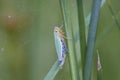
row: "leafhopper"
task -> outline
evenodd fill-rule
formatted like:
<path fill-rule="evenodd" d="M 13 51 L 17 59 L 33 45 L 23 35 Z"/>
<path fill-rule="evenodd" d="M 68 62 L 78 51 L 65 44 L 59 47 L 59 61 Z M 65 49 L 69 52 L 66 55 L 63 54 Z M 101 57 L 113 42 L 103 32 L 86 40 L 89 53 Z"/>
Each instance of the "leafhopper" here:
<path fill-rule="evenodd" d="M 67 49 L 66 46 L 64 39 L 65 38 L 64 33 L 61 28 L 63 27 L 61 26 L 62 27 L 55 26 L 54 29 L 54 33 L 55 45 L 58 58 L 59 64 L 59 66 L 61 69 L 65 61 Z"/>

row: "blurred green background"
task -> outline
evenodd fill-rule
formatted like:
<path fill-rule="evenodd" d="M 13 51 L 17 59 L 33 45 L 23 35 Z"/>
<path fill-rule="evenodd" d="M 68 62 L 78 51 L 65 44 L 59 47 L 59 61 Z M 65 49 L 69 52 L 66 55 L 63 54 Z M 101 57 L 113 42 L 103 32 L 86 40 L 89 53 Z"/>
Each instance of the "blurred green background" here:
<path fill-rule="evenodd" d="M 54 26 L 60 26 L 63 20 L 60 5 L 59 0 L 0 0 L 0 80 L 43 80 L 43 79 L 51 68 L 54 63 L 57 59 L 56 50 L 55 52 L 54 37 L 53 32 Z M 119 5 L 120 1 L 118 0 L 107 0 L 111 2 L 112 9 L 114 13 L 115 14 L 111 14 L 111 12 L 109 8 L 108 9 L 107 1 L 101 9 L 100 18 L 97 32 L 95 53 L 96 54 L 96 49 L 98 49 L 100 54 L 102 67 L 103 73 L 102 71 L 103 80 L 120 80 L 120 66 L 119 62 L 120 58 L 119 59 L 120 53 L 120 26 L 116 24 L 114 16 L 116 16 L 118 22 L 120 23 L 120 7 Z M 55 80 L 70 80 L 70 74 L 68 60 L 66 59 L 65 65 L 64 65 L 62 70 L 60 70 L 55 78 Z M 92 4 L 92 0 L 83 0 L 84 10 L 85 17 L 87 17 L 91 10 Z M 97 57 L 95 54 L 94 64 L 92 65 L 96 65 L 96 57 Z M 96 77 L 94 77 L 94 80 L 96 80 Z"/>

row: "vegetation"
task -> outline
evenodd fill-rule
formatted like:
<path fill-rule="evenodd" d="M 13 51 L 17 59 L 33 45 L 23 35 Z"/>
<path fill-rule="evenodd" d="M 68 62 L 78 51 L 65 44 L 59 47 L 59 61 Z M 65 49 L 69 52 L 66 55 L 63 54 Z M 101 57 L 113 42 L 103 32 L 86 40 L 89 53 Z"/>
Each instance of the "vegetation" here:
<path fill-rule="evenodd" d="M 0 0 L 0 38 L 1 36 L 0 43 L 0 80 L 58 80 L 119 80 L 120 78 L 119 73 L 120 75 L 120 68 L 119 70 L 120 64 L 119 65 L 120 48 L 119 50 L 120 45 L 119 41 L 120 41 L 119 31 L 120 27 L 120 9 L 119 5 L 120 1 L 118 0 L 50 0 Z M 54 26 L 60 26 L 63 21 L 64 23 L 63 30 L 67 39 L 65 39 L 67 45 L 67 49 L 68 49 L 66 58 L 65 63 L 61 70 L 59 67 L 59 62 L 58 62 L 55 48 L 53 31 L 54 33 Z M 101 59 L 98 59 L 98 55 L 99 57 Z"/>

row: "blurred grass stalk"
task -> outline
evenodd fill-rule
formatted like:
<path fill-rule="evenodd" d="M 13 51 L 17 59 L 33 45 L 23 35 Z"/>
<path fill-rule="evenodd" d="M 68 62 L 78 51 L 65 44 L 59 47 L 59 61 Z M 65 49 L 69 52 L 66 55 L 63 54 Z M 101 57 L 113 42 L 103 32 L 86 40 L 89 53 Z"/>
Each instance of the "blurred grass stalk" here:
<path fill-rule="evenodd" d="M 66 33 L 68 40 L 67 39 L 68 45 L 68 57 L 70 66 L 71 76 L 71 80 L 83 80 L 83 77 L 82 72 L 81 70 L 80 77 L 79 76 L 79 70 L 78 66 L 77 57 L 76 58 L 77 53 L 75 53 L 79 51 L 76 51 L 81 49 L 79 48 L 78 50 L 77 48 L 75 42 L 76 44 L 75 35 L 76 31 L 75 30 L 76 28 L 79 29 L 79 24 L 78 15 L 77 0 L 60 0 L 62 10 L 63 14 L 63 16 L 65 24 Z M 80 37 L 78 36 L 77 36 L 78 38 Z M 80 50 L 79 52 L 80 55 Z M 81 62 L 82 64 L 82 61 Z"/>
<path fill-rule="evenodd" d="M 59 61 L 57 60 L 52 67 L 45 77 L 44 80 L 54 80 L 55 77 L 59 70 L 60 70 L 59 65 Z"/>
<path fill-rule="evenodd" d="M 119 29 L 120 29 L 120 26 L 119 21 L 115 15 L 114 10 L 112 7 L 110 0 L 107 0 L 107 5 L 113 18 L 115 22 Z"/>
<path fill-rule="evenodd" d="M 83 61 L 81 61 L 83 66 L 82 66 L 84 69 L 85 64 L 86 52 L 86 41 L 85 28 L 85 24 L 84 20 L 85 22 L 84 17 L 83 4 L 82 0 L 77 0 L 78 7 L 78 11 L 79 25 L 79 32 L 80 40 L 81 54 L 82 58 L 81 56 L 82 60 Z M 81 70 L 83 71 L 85 69 Z"/>
<path fill-rule="evenodd" d="M 97 27 L 99 17 L 100 9 L 101 1 L 103 0 L 94 0 L 93 5 L 91 17 L 90 21 L 89 30 L 88 38 L 87 43 L 87 50 L 86 54 L 87 52 L 86 57 L 85 69 L 84 76 L 84 80 L 91 80 L 91 73 L 92 69 L 91 71 L 92 67 L 92 62 L 94 50 L 95 39 Z"/>
<path fill-rule="evenodd" d="M 85 26 L 86 38 L 87 40 L 88 35 L 89 25 L 90 23 L 91 11 L 85 19 Z M 102 0 L 101 7 L 102 8 L 106 2 L 106 0 Z"/>

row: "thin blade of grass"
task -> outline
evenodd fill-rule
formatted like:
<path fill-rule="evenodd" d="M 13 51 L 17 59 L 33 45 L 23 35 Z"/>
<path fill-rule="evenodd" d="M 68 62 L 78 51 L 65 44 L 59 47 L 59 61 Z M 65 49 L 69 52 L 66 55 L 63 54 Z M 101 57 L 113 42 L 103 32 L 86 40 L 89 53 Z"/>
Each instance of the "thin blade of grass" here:
<path fill-rule="evenodd" d="M 80 49 L 77 49 L 76 44 L 75 45 L 76 41 L 75 37 L 76 39 L 75 35 L 76 31 L 75 33 L 76 28 L 80 28 L 79 27 L 78 21 L 79 23 L 78 19 L 77 4 L 76 0 L 60 0 L 62 12 L 63 12 L 63 16 L 65 24 L 65 28 L 67 37 L 71 39 L 68 39 L 67 44 L 68 42 L 68 57 L 70 66 L 71 76 L 71 80 L 82 80 L 82 77 L 79 78 L 79 71 L 77 61 L 77 56 L 76 58 L 77 53 L 75 52 L 79 52 L 80 55 L 80 51 L 77 51 Z"/>
<path fill-rule="evenodd" d="M 83 3 L 82 0 L 77 0 L 78 7 L 78 11 L 79 23 L 79 29 L 80 33 L 79 31 L 80 41 L 81 50 L 81 54 L 82 58 L 81 56 L 82 60 L 80 63 L 82 63 L 83 66 L 82 66 L 84 69 L 85 63 L 86 49 L 86 41 L 85 28 L 84 15 L 83 7 Z M 81 71 L 81 70 L 80 69 L 80 71 Z"/>
<path fill-rule="evenodd" d="M 96 42 L 96 47 L 100 46 L 102 42 L 103 42 L 106 37 L 113 29 L 114 28 L 119 25 L 115 24 L 117 23 L 113 21 L 111 24 L 110 24 L 105 28 L 104 29 L 101 34 L 97 37 Z M 120 13 L 116 13 L 118 14 L 114 16 L 119 17 L 120 15 Z"/>
<path fill-rule="evenodd" d="M 100 46 L 102 42 L 106 39 L 106 37 L 112 30 L 115 26 L 115 23 L 112 23 L 112 26 L 111 24 L 109 25 L 105 28 L 104 29 L 101 34 L 97 37 L 95 46 L 98 47 Z"/>
<path fill-rule="evenodd" d="M 103 0 L 94 0 L 92 11 L 90 23 L 89 27 L 89 31 L 87 44 L 87 48 L 86 61 L 85 69 L 84 76 L 84 80 L 90 80 L 91 79 L 91 75 L 92 63 L 93 55 L 94 51 L 93 53 L 94 49 L 94 46 L 96 33 L 99 16 L 100 10 L 101 1 Z"/>
<path fill-rule="evenodd" d="M 54 80 L 54 79 L 56 75 L 60 69 L 59 66 L 59 64 L 58 60 L 57 60 L 52 67 L 45 77 L 44 80 Z"/>
<path fill-rule="evenodd" d="M 89 25 L 90 23 L 91 13 L 91 11 L 85 19 L 85 26 L 86 38 L 87 40 L 88 35 Z M 106 2 L 106 0 L 102 0 L 101 7 L 102 8 Z"/>
<path fill-rule="evenodd" d="M 111 14 L 115 22 L 119 29 L 120 29 L 120 26 L 119 21 L 115 15 L 114 11 L 113 10 L 112 6 L 110 2 L 110 0 L 107 0 L 107 4 Z"/>

